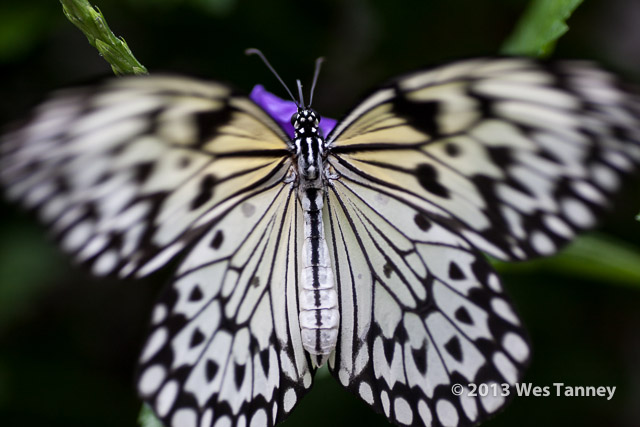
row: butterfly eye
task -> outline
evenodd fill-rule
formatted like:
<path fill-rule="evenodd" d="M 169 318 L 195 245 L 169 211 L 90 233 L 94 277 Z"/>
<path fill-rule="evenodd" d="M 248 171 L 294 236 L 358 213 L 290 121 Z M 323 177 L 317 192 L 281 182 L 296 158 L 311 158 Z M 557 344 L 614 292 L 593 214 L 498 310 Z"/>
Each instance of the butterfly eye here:
<path fill-rule="evenodd" d="M 294 113 L 291 118 L 291 125 L 295 127 L 295 123 L 297 120 L 298 114 L 296 113 Z"/>
<path fill-rule="evenodd" d="M 317 126 L 320 120 L 320 117 L 315 111 L 311 110 L 310 113 L 310 120 L 312 120 L 315 126 Z"/>

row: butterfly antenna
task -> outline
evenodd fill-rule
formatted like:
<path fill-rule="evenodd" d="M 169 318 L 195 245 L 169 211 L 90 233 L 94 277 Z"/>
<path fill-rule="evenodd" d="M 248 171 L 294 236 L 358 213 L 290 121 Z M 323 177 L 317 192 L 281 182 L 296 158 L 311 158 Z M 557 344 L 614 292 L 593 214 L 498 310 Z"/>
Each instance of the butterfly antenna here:
<path fill-rule="evenodd" d="M 268 68 L 275 76 L 278 80 L 284 87 L 289 95 L 296 105 L 300 106 L 298 102 L 295 98 L 290 90 L 269 62 L 261 51 L 255 48 L 250 48 L 245 50 L 245 55 L 250 55 L 254 54 L 259 56 Z"/>
<path fill-rule="evenodd" d="M 305 105 L 304 102 L 302 87 L 301 81 L 298 79 L 297 81 L 296 79 L 299 95 L 300 101 L 300 105 L 303 106 Z"/>
<path fill-rule="evenodd" d="M 320 57 L 316 59 L 315 66 L 314 74 L 312 84 L 310 95 L 310 101 L 308 107 L 311 107 L 314 93 L 319 74 L 321 66 L 324 61 L 324 57 Z"/>

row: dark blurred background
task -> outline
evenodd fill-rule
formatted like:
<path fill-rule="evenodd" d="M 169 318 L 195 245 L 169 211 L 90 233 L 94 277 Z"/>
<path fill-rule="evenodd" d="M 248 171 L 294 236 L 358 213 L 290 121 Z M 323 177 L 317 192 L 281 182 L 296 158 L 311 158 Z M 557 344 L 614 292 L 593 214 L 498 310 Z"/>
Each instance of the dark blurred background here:
<path fill-rule="evenodd" d="M 287 83 L 310 81 L 316 56 L 327 57 L 313 106 L 325 116 L 339 117 L 370 88 L 390 77 L 422 67 L 457 58 L 495 54 L 526 7 L 526 0 L 407 0 L 403 1 L 373 0 L 299 2 L 280 0 L 94 0 L 106 16 L 113 32 L 124 37 L 138 59 L 152 72 L 167 71 L 192 74 L 229 82 L 247 92 L 258 82 L 284 97 L 284 91 L 257 58 L 243 56 L 245 47 L 262 48 Z M 70 260 L 59 253 L 33 216 L 0 201 L 0 426 L 134 426 L 141 405 L 133 389 L 133 372 L 155 295 L 171 275 L 168 270 L 138 282 L 98 280 L 71 265 Z M 569 385 L 617 386 L 614 398 L 520 397 L 486 426 L 531 425 L 640 426 L 640 284 L 602 274 L 592 275 L 564 269 L 561 261 L 499 269 L 533 340 L 533 362 L 523 380 L 543 387 L 559 381 Z M 62 13 L 59 2 L 50 0 L 2 0 L 0 7 L 0 124 L 20 118 L 51 89 L 111 74 L 110 68 Z M 570 31 L 561 39 L 553 56 L 595 59 L 633 82 L 640 83 L 640 3 L 636 0 L 588 0 L 569 19 Z M 345 391 L 330 376 L 322 376 L 285 425 L 306 426 L 388 425 L 386 421 Z M 640 204 L 640 192 L 634 182 L 598 231 L 635 251 L 640 245 L 640 223 L 632 221 Z"/>

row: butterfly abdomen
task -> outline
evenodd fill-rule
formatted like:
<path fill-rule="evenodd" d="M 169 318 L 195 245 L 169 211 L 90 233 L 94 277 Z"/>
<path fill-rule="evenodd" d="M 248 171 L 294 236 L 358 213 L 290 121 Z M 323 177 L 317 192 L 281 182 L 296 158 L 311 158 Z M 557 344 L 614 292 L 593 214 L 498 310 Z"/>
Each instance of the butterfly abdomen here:
<path fill-rule="evenodd" d="M 313 188 L 308 188 L 301 194 L 304 217 L 304 238 L 302 262 L 302 269 L 299 292 L 300 308 L 299 316 L 303 345 L 306 351 L 313 355 L 322 355 L 319 365 L 323 364 L 327 357 L 335 348 L 338 334 L 339 316 L 337 301 L 337 296 L 328 248 L 324 236 L 324 231 L 322 219 L 323 193 L 321 189 Z"/>

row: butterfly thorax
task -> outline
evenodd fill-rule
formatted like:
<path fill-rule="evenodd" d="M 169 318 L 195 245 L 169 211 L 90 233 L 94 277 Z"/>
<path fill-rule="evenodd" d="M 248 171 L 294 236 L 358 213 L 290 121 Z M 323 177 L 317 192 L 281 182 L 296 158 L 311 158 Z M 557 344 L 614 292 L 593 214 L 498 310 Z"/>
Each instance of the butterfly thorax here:
<path fill-rule="evenodd" d="M 312 186 L 316 188 L 322 188 L 321 177 L 321 173 L 323 168 L 324 140 L 319 125 L 320 117 L 316 112 L 309 108 L 299 108 L 297 113 L 294 114 L 291 121 L 295 131 L 293 142 L 296 152 L 298 167 L 298 173 L 301 179 L 301 183 L 303 187 Z"/>
<path fill-rule="evenodd" d="M 324 142 L 319 126 L 319 115 L 309 108 L 300 108 L 292 118 L 295 134 L 293 142 L 297 159 L 298 193 L 303 212 L 304 228 L 304 238 L 299 286 L 299 319 L 303 344 L 316 366 L 322 366 L 335 348 L 337 341 L 339 318 L 337 295 L 328 247 L 325 239 L 322 215 L 324 200 L 323 162 Z"/>

